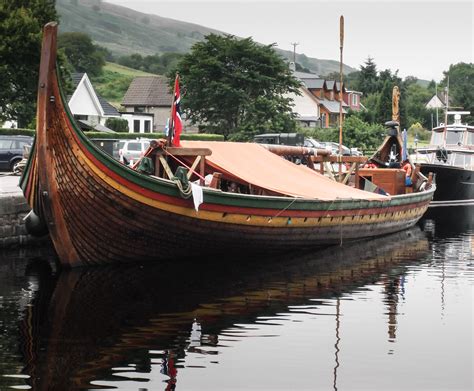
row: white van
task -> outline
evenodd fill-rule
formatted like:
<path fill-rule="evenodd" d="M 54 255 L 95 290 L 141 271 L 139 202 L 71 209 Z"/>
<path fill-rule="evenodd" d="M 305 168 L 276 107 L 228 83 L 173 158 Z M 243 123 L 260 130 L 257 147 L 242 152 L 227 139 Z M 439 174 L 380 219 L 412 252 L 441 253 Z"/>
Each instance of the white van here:
<path fill-rule="evenodd" d="M 121 140 L 119 143 L 119 160 L 127 165 L 135 164 L 136 160 L 142 157 L 149 146 L 151 140 L 147 139 L 137 139 L 133 140 Z"/>

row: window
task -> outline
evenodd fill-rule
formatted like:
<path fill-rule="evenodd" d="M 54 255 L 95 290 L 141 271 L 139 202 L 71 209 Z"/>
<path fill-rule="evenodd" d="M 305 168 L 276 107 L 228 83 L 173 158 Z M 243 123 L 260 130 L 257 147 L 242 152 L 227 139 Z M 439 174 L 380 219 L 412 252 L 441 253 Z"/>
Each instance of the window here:
<path fill-rule="evenodd" d="M 470 145 L 474 145 L 474 132 L 470 131 L 468 131 L 467 134 L 467 144 Z"/>
<path fill-rule="evenodd" d="M 136 133 L 139 133 L 140 131 L 140 120 L 134 120 L 133 125 L 134 123 L 133 127 L 133 131 Z"/>
<path fill-rule="evenodd" d="M 88 116 L 87 115 L 83 115 L 75 114 L 74 117 L 76 120 L 83 120 L 87 121 L 88 120 Z"/>
<path fill-rule="evenodd" d="M 447 133 L 446 144 L 457 144 L 462 142 L 462 131 L 448 131 Z"/>
<path fill-rule="evenodd" d="M 358 98 L 357 100 L 358 96 L 356 94 L 352 94 L 351 97 L 352 102 L 352 106 L 357 106 L 358 104 Z"/>
<path fill-rule="evenodd" d="M 150 127 L 151 121 L 149 120 L 145 120 L 144 123 L 144 131 L 145 133 L 149 133 L 150 131 Z"/>
<path fill-rule="evenodd" d="M 12 140 L 0 140 L 0 149 L 11 149 L 12 147 Z"/>
<path fill-rule="evenodd" d="M 470 167 L 471 161 L 471 156 L 467 154 L 459 153 L 455 153 L 453 157 L 453 161 L 452 164 L 456 166 L 468 168 L 466 167 Z"/>
<path fill-rule="evenodd" d="M 130 151 L 141 151 L 141 143 L 135 142 L 129 142 L 127 148 Z"/>
<path fill-rule="evenodd" d="M 431 140 L 431 144 L 434 145 L 443 145 L 443 137 L 444 133 L 442 131 L 440 132 L 433 132 Z"/>
<path fill-rule="evenodd" d="M 135 108 L 135 112 L 137 112 L 141 113 L 145 112 L 145 107 L 143 106 L 136 106 Z"/>

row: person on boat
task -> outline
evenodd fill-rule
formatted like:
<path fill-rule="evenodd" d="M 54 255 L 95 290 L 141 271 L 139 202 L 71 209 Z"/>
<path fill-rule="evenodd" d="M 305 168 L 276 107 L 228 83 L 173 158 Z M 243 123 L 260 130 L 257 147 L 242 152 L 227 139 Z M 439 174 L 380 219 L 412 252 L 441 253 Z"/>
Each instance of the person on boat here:
<path fill-rule="evenodd" d="M 375 164 L 372 162 L 367 162 L 364 166 L 363 168 L 368 168 L 373 169 L 377 168 L 376 164 Z"/>
<path fill-rule="evenodd" d="M 402 164 L 402 166 L 401 168 L 405 171 L 406 175 L 406 180 L 405 182 L 406 186 L 410 186 L 412 185 L 412 181 L 411 177 L 412 173 L 412 168 L 411 164 L 407 158 Z"/>
<path fill-rule="evenodd" d="M 236 193 L 240 193 L 240 190 L 236 182 L 231 182 L 228 189 L 228 192 Z"/>

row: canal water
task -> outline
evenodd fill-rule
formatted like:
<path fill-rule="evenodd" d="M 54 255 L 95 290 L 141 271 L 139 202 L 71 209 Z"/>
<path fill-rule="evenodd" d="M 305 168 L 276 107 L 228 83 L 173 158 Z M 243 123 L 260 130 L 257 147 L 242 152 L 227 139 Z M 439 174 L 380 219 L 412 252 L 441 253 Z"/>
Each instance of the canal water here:
<path fill-rule="evenodd" d="M 111 266 L 59 271 L 51 248 L 14 251 L 0 255 L 0 389 L 67 390 L 339 390 L 473 390 L 474 207 L 447 209 L 434 209 L 413 229 L 381 238 L 305 254 L 288 254 L 268 259 L 239 259 L 237 254 L 219 259 L 188 260 L 172 263 Z"/>

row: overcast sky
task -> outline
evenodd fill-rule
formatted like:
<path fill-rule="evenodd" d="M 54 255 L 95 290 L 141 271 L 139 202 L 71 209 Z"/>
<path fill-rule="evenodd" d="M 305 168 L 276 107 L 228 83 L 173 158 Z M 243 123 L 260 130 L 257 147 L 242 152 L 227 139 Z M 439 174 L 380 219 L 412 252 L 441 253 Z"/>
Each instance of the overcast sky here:
<path fill-rule="evenodd" d="M 275 43 L 280 49 L 293 50 L 292 43 L 298 43 L 296 51 L 315 58 L 339 60 L 339 19 L 342 14 L 345 20 L 345 34 L 343 56 L 344 63 L 358 69 L 364 64 L 369 56 L 374 60 L 378 70 L 390 69 L 401 77 L 415 76 L 421 79 L 440 81 L 451 63 L 473 63 L 474 9 L 474 0 L 414 0 L 344 0 L 276 0 L 209 0 L 176 0 L 172 1 L 156 0 L 103 0 L 107 2 L 121 5 L 143 12 L 201 25 L 241 37 L 252 37 L 255 41 L 265 44 Z"/>

